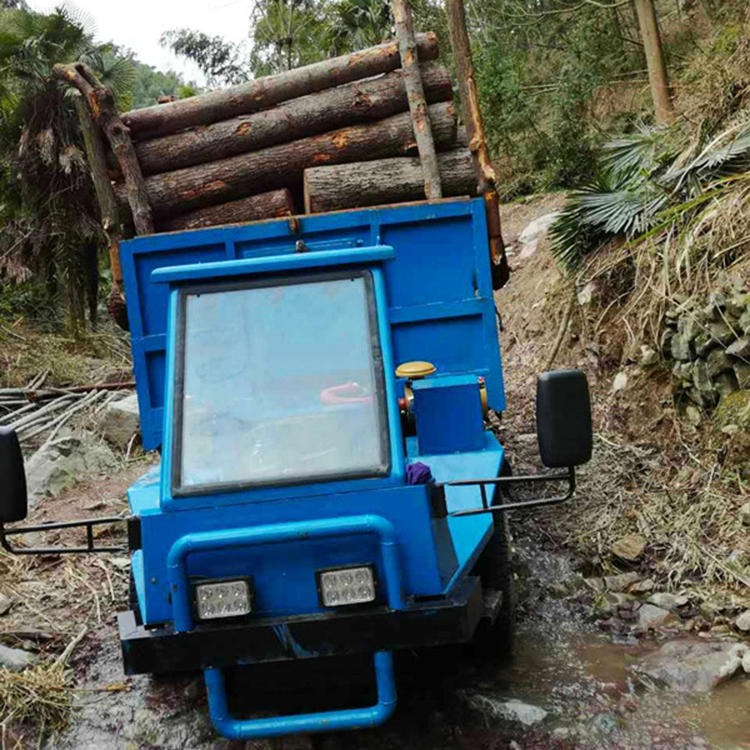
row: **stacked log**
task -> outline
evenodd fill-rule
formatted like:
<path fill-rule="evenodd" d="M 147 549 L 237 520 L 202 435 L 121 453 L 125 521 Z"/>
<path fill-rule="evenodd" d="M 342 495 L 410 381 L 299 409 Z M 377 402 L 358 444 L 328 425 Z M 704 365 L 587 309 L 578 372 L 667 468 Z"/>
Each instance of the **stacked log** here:
<path fill-rule="evenodd" d="M 129 132 L 140 169 L 140 194 L 146 197 L 156 231 L 174 231 L 292 215 L 303 207 L 311 213 L 425 198 L 426 178 L 417 155 L 418 135 L 410 108 L 408 78 L 419 73 L 444 195 L 474 195 L 477 183 L 470 154 L 460 134 L 449 72 L 436 61 L 438 52 L 435 34 L 416 35 L 417 63 L 407 73 L 400 66 L 399 44 L 395 41 L 230 88 L 126 113 L 121 118 Z M 133 187 L 120 179 L 114 190 L 126 216 Z M 110 163 L 110 171 L 116 173 L 119 164 Z"/>

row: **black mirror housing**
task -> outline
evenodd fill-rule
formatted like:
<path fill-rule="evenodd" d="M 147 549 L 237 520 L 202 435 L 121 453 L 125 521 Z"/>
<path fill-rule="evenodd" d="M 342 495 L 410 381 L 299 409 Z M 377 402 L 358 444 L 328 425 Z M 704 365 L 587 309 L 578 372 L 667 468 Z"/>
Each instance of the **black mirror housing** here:
<path fill-rule="evenodd" d="M 7 427 L 0 427 L 0 522 L 5 523 L 20 521 L 27 517 L 27 486 L 23 458 L 18 438 L 14 429 Z"/>
<path fill-rule="evenodd" d="M 587 463 L 592 455 L 593 439 L 590 397 L 586 375 L 581 370 L 571 369 L 545 372 L 540 375 L 537 382 L 536 409 L 537 429 L 539 449 L 543 464 L 550 468 L 572 467 Z"/>

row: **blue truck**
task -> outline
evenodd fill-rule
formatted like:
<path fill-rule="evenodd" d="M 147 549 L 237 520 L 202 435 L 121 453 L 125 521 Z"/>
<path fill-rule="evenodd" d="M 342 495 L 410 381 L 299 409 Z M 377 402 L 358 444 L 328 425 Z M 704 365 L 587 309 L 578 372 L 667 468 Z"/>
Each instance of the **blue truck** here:
<path fill-rule="evenodd" d="M 483 199 L 462 198 L 365 209 L 139 237 L 121 247 L 144 449 L 159 451 L 160 463 L 129 488 L 127 529 L 132 568 L 130 606 L 117 617 L 126 674 L 203 671 L 212 723 L 223 736 L 240 739 L 379 726 L 396 708 L 393 652 L 482 639 L 483 647 L 499 649 L 510 634 L 513 597 L 504 512 L 567 501 L 575 488 L 575 467 L 589 460 L 592 444 L 589 396 L 585 375 L 575 370 L 542 373 L 537 384 L 537 423 L 541 458 L 548 471 L 533 476 L 512 476 L 502 446 L 488 425 L 488 409 L 503 412 L 505 400 Z M 292 670 L 343 660 L 366 665 L 373 679 L 372 702 L 259 717 L 238 712 L 235 697 L 243 680 L 263 680 L 276 669 Z M 11 537 L 41 528 L 7 526 L 27 516 L 23 462 L 16 435 L 6 428 L 0 432 L 0 542 L 16 554 L 40 551 L 12 543 Z M 505 490 L 519 482 L 563 483 L 560 494 L 517 501 Z M 87 544 L 56 551 L 100 551 L 91 528 L 107 518 L 41 526 L 85 526 Z"/>

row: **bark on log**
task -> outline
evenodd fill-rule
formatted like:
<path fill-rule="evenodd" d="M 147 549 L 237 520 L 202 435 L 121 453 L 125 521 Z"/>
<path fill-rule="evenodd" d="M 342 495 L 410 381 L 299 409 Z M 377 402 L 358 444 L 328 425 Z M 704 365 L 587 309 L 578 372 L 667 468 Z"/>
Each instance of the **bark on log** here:
<path fill-rule="evenodd" d="M 353 126 L 209 163 L 149 177 L 146 182 L 150 204 L 157 216 L 168 217 L 184 211 L 217 204 L 263 191 L 300 184 L 304 170 L 310 167 L 411 154 L 415 147 L 411 118 L 407 112 L 373 123 Z M 446 150 L 455 143 L 457 126 L 455 109 L 452 103 L 440 103 L 428 107 L 436 143 Z"/>
<path fill-rule="evenodd" d="M 424 178 L 424 194 L 427 199 L 439 199 L 442 195 L 440 175 L 424 89 L 417 57 L 417 48 L 413 25 L 413 20 L 409 0 L 391 0 L 408 102 Z"/>
<path fill-rule="evenodd" d="M 370 48 L 224 89 L 169 103 L 132 111 L 123 115 L 123 120 L 136 138 L 140 139 L 173 133 L 186 128 L 220 121 L 268 108 L 278 103 L 336 86 L 394 70 L 400 66 L 398 43 L 393 41 Z M 420 61 L 435 60 L 438 54 L 436 34 L 428 33 L 417 37 Z"/>
<path fill-rule="evenodd" d="M 496 181 L 496 173 L 489 157 L 474 71 L 470 44 L 467 30 L 463 0 L 446 0 L 446 6 L 450 36 L 456 65 L 456 75 L 458 83 L 463 119 L 469 139 L 469 148 L 475 157 L 480 183 L 480 192 L 494 189 Z"/>
<path fill-rule="evenodd" d="M 315 167 L 304 171 L 304 200 L 306 213 L 313 213 L 415 200 L 424 198 L 424 175 L 420 159 L 404 157 L 393 158 L 331 166 Z M 443 191 L 445 196 L 476 195 L 477 181 L 471 154 L 468 150 L 463 149 L 437 155 Z"/>
<path fill-rule="evenodd" d="M 295 213 L 294 204 L 290 191 L 285 188 L 244 198 L 215 206 L 200 209 L 163 221 L 158 224 L 159 231 L 167 232 L 194 229 L 236 223 L 290 216 Z"/>
<path fill-rule="evenodd" d="M 75 105 L 82 134 L 90 173 L 99 205 L 102 227 L 107 237 L 112 286 L 107 304 L 110 315 L 121 328 L 128 330 L 123 278 L 119 250 L 119 243 L 123 235 L 117 202 L 108 171 L 106 152 L 102 138 L 103 134 L 93 120 L 89 110 L 82 96 L 76 98 Z"/>
<path fill-rule="evenodd" d="M 406 110 L 408 106 L 403 73 L 399 69 L 379 78 L 355 82 L 286 102 L 272 109 L 204 126 L 136 144 L 136 150 L 143 173 L 149 175 L 213 161 L 361 122 L 378 120 Z M 452 83 L 447 69 L 435 62 L 422 65 L 422 73 L 426 95 L 429 103 L 450 100 L 452 95 Z"/>
<path fill-rule="evenodd" d="M 154 230 L 152 215 L 148 201 L 143 177 L 128 129 L 123 123 L 116 109 L 111 89 L 101 86 L 88 66 L 80 62 L 68 65 L 56 64 L 53 68 L 53 74 L 59 79 L 78 89 L 85 99 L 93 120 L 99 124 L 106 136 L 117 159 L 125 180 L 125 193 L 130 206 L 137 234 L 151 234 Z"/>
<path fill-rule="evenodd" d="M 675 113 L 671 89 L 669 81 L 656 11 L 653 0 L 634 0 L 647 66 L 650 86 L 657 122 L 667 124 L 671 123 L 674 119 Z"/>

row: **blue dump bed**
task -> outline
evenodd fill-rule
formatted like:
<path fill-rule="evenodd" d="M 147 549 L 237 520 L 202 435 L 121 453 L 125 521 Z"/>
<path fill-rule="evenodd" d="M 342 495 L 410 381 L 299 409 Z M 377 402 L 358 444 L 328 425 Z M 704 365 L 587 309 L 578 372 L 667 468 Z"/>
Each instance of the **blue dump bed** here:
<path fill-rule="evenodd" d="M 155 269 L 191 264 L 387 245 L 394 248 L 395 256 L 384 263 L 388 314 L 395 363 L 421 359 L 434 363 L 441 375 L 472 375 L 485 377 L 490 405 L 498 411 L 505 409 L 505 401 L 490 275 L 485 209 L 481 199 L 455 199 L 300 217 L 135 238 L 123 243 L 121 250 L 144 447 L 150 450 L 162 447 L 169 286 L 153 282 L 151 275 Z"/>

